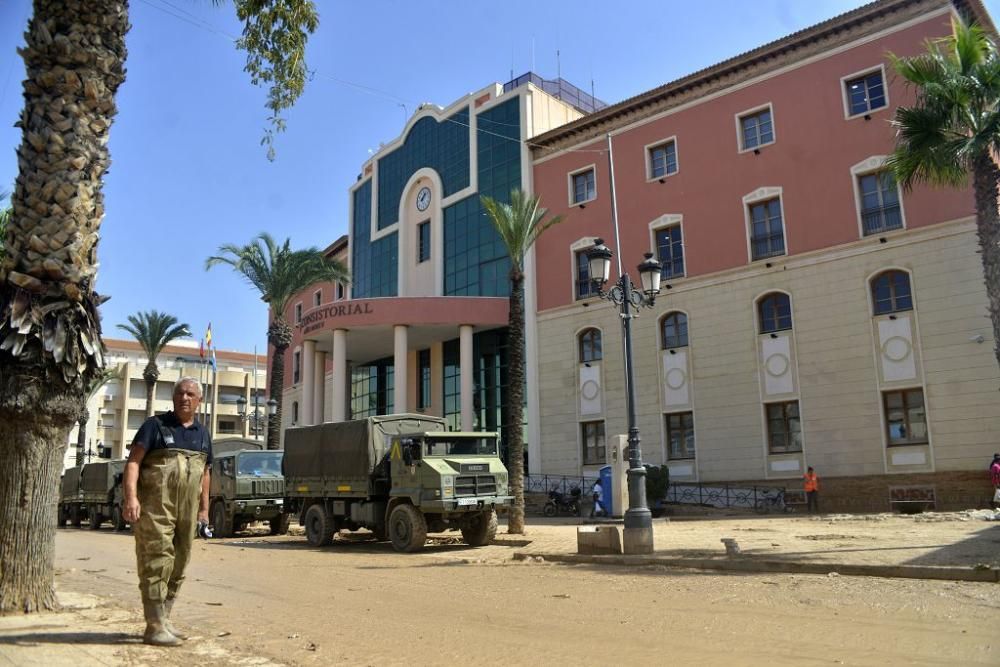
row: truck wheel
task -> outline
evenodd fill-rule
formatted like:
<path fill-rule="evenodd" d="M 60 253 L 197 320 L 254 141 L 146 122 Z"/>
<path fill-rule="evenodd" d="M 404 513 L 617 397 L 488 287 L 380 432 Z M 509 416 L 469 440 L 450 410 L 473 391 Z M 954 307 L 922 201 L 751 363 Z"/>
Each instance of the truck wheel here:
<path fill-rule="evenodd" d="M 488 510 L 478 513 L 475 517 L 470 519 L 469 523 L 461 529 L 463 538 L 470 546 L 475 547 L 483 546 L 489 544 L 494 538 L 496 534 L 498 525 L 496 512 L 492 510 Z"/>
<path fill-rule="evenodd" d="M 123 531 L 126 529 L 127 525 L 124 519 L 121 506 L 114 504 L 112 511 L 112 523 L 115 531 Z"/>
<path fill-rule="evenodd" d="M 401 552 L 413 552 L 422 548 L 426 542 L 427 528 L 425 519 L 421 512 L 409 504 L 400 504 L 395 507 L 389 516 L 388 531 L 394 549 Z"/>
<path fill-rule="evenodd" d="M 70 508 L 70 521 L 73 526 L 80 529 L 82 522 L 80 508 L 79 504 L 73 504 Z"/>
<path fill-rule="evenodd" d="M 95 508 L 91 508 L 88 514 L 88 525 L 91 530 L 98 530 L 103 522 L 103 518 L 100 514 Z"/>
<path fill-rule="evenodd" d="M 557 509 L 555 504 L 551 502 L 547 502 L 543 508 L 543 512 L 544 516 L 549 517 L 555 517 L 557 513 Z"/>
<path fill-rule="evenodd" d="M 307 511 L 305 517 L 305 531 L 307 539 L 310 545 L 316 547 L 329 545 L 333 540 L 335 528 L 335 523 L 322 504 L 317 503 L 310 506 Z"/>
<path fill-rule="evenodd" d="M 57 509 L 57 527 L 65 527 L 67 520 L 66 514 L 64 506 L 60 504 Z"/>
<path fill-rule="evenodd" d="M 288 514 L 282 513 L 270 520 L 270 535 L 283 535 L 287 533 L 290 521 L 290 515 Z"/>
<path fill-rule="evenodd" d="M 213 529 L 213 536 L 220 538 L 229 537 L 231 534 L 231 526 L 223 501 L 217 501 L 212 507 L 211 517 Z"/>

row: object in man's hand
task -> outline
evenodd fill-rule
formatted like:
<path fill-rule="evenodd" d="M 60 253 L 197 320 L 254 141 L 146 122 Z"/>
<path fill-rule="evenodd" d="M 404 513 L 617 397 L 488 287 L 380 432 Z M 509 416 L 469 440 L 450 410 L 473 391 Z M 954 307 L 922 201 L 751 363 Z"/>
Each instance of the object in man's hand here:
<path fill-rule="evenodd" d="M 213 537 L 213 532 L 212 528 L 208 523 L 199 521 L 198 524 L 198 535 L 203 538 L 207 539 Z"/>

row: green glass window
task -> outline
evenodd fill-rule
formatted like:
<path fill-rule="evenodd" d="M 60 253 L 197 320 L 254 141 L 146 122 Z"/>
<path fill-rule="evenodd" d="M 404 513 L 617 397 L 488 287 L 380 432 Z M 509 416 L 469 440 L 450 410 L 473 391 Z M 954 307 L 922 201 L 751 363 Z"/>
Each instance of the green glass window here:
<path fill-rule="evenodd" d="M 418 351 L 418 367 L 417 388 L 418 392 L 417 401 L 417 407 L 420 409 L 426 409 L 431 407 L 431 351 L 428 349 Z"/>
<path fill-rule="evenodd" d="M 431 255 L 431 249 L 430 222 L 426 221 L 418 224 L 418 253 L 417 262 L 421 263 L 430 259 Z"/>
<path fill-rule="evenodd" d="M 372 416 L 394 413 L 394 360 L 390 358 L 384 358 L 365 365 L 353 368 L 351 372 L 351 419 L 360 419 Z"/>

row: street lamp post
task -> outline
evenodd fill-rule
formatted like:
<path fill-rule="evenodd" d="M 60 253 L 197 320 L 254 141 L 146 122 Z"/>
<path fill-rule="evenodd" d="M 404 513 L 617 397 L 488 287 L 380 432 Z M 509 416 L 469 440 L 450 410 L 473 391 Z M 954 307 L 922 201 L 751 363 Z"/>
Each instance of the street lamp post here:
<path fill-rule="evenodd" d="M 643 262 L 637 267 L 640 276 L 641 290 L 634 284 L 627 272 L 623 271 L 620 256 L 617 261 L 619 277 L 615 285 L 605 292 L 604 287 L 609 279 L 613 254 L 601 239 L 595 239 L 594 247 L 588 252 L 589 275 L 599 296 L 619 307 L 623 333 L 623 350 L 626 390 L 629 460 L 628 479 L 629 506 L 624 515 L 623 549 L 625 554 L 648 554 L 653 552 L 652 515 L 647 505 L 645 485 L 646 472 L 642 462 L 639 432 L 636 415 L 636 391 L 634 375 L 631 333 L 631 320 L 636 316 L 633 311 L 644 307 L 651 308 L 660 289 L 661 263 L 653 258 L 653 253 L 645 253 Z M 611 135 L 607 134 L 612 216 L 616 243 L 620 251 L 619 231 L 616 202 Z"/>
<path fill-rule="evenodd" d="M 266 418 L 259 409 L 260 401 L 259 396 L 254 394 L 254 409 L 252 413 L 247 412 L 248 400 L 241 395 L 237 400 L 237 406 L 238 414 L 242 421 L 250 422 L 254 431 L 254 436 L 255 440 L 260 440 L 261 422 L 264 422 L 266 428 L 267 422 L 277 413 L 277 401 L 272 398 L 266 402 L 267 410 Z"/>

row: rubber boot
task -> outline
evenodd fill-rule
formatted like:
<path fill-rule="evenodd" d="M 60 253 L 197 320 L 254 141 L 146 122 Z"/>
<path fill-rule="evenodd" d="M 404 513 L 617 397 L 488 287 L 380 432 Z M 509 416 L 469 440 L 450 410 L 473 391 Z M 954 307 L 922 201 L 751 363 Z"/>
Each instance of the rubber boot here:
<path fill-rule="evenodd" d="M 143 601 L 144 614 L 147 625 L 143 637 L 144 643 L 157 646 L 176 646 L 182 644 L 181 640 L 169 632 L 165 627 L 165 614 L 163 602 L 153 601 Z"/>
<path fill-rule="evenodd" d="M 177 629 L 170 619 L 175 599 L 173 598 L 168 598 L 164 604 L 164 626 L 167 631 L 179 639 L 183 640 L 187 640 L 189 636 Z"/>

